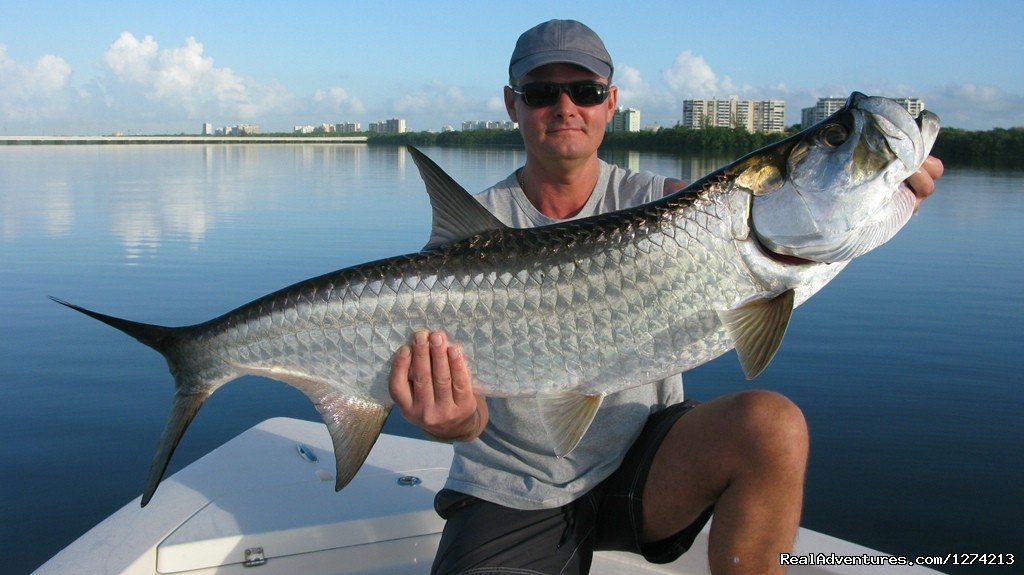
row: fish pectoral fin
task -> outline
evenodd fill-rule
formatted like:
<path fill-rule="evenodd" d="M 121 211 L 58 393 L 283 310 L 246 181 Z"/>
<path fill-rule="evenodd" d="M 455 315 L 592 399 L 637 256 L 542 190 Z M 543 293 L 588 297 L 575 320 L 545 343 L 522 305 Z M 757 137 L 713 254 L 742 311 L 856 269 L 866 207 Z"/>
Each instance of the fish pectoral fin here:
<path fill-rule="evenodd" d="M 429 195 L 433 213 L 431 239 L 424 249 L 432 249 L 446 243 L 462 240 L 481 233 L 507 227 L 484 207 L 460 185 L 422 152 L 411 146 L 407 147 L 413 158 L 424 182 Z"/>
<path fill-rule="evenodd" d="M 536 398 L 540 416 L 544 424 L 555 455 L 561 458 L 571 452 L 578 444 L 589 428 L 604 398 L 603 394 L 587 395 L 569 391 L 570 392 L 559 392 L 541 393 Z"/>
<path fill-rule="evenodd" d="M 764 370 L 773 358 L 780 345 L 788 325 L 795 304 L 795 290 L 789 289 L 773 298 L 752 301 L 736 309 L 718 312 L 734 344 L 743 370 L 748 380 L 754 378 Z"/>

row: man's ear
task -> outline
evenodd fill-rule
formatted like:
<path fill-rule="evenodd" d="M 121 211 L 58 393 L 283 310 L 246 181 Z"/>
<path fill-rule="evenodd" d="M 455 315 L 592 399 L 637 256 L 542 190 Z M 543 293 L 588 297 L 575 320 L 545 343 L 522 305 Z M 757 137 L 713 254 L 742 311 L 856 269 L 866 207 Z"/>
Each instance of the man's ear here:
<path fill-rule="evenodd" d="M 607 109 L 607 122 L 611 122 L 614 116 L 616 110 L 617 104 L 617 86 L 613 85 L 609 87 L 609 96 L 606 101 Z"/>
<path fill-rule="evenodd" d="M 504 101 L 509 118 L 514 122 L 518 123 L 517 114 L 515 107 L 515 94 L 510 86 L 504 86 Z"/>

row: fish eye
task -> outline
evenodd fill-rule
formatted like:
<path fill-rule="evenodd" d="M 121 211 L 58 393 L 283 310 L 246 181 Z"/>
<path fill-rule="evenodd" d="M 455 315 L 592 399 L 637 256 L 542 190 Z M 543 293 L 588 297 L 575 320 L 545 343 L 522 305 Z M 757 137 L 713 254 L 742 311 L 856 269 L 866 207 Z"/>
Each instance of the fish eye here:
<path fill-rule="evenodd" d="M 819 132 L 819 140 L 826 146 L 832 148 L 837 148 L 846 142 L 849 137 L 850 133 L 847 127 L 841 124 L 835 123 L 824 126 Z"/>

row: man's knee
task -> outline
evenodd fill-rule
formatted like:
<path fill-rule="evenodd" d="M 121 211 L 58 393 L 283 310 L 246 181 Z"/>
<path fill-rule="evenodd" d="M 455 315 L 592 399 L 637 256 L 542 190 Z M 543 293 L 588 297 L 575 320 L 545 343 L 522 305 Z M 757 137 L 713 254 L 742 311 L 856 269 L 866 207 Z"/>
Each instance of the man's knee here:
<path fill-rule="evenodd" d="M 762 390 L 755 390 L 736 394 L 730 397 L 732 418 L 742 456 L 749 461 L 769 461 L 781 465 L 791 465 L 802 466 L 806 465 L 809 439 L 806 421 L 801 410 L 789 399 L 778 393 Z"/>

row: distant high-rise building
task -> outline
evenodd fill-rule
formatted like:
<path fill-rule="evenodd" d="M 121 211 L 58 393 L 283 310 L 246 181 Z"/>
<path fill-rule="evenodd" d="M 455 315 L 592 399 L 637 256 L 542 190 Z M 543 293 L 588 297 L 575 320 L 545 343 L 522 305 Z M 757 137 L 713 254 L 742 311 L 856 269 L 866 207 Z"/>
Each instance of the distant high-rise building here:
<path fill-rule="evenodd" d="M 406 123 L 405 119 L 393 118 L 385 121 L 374 122 L 369 125 L 369 131 L 372 133 L 406 133 Z"/>
<path fill-rule="evenodd" d="M 207 122 L 203 124 L 202 135 L 206 136 L 210 136 L 214 135 L 214 131 L 212 123 Z"/>
<path fill-rule="evenodd" d="M 336 132 L 341 133 L 356 133 L 361 131 L 361 124 L 357 122 L 345 122 L 341 123 L 335 124 L 335 128 Z"/>
<path fill-rule="evenodd" d="M 713 127 L 743 128 L 750 132 L 784 132 L 785 101 L 779 100 L 741 100 L 735 95 L 726 100 L 712 99 L 700 99 L 684 100 L 682 126 L 697 129 Z"/>
<path fill-rule="evenodd" d="M 846 104 L 847 98 L 843 97 L 825 97 L 819 99 L 815 106 L 801 109 L 801 127 L 805 129 L 823 120 L 840 109 Z M 923 100 L 916 98 L 905 98 L 894 98 L 894 100 L 905 108 L 912 116 L 917 117 L 924 108 L 924 104 Z"/>
<path fill-rule="evenodd" d="M 910 114 L 916 118 L 925 109 L 925 105 L 924 101 L 918 98 L 896 98 L 895 101 L 904 107 Z"/>
<path fill-rule="evenodd" d="M 516 124 L 510 120 L 506 120 L 504 121 L 466 121 L 462 122 L 462 131 L 485 130 L 512 130 L 516 129 Z"/>
<path fill-rule="evenodd" d="M 807 128 L 819 122 L 839 110 L 845 105 L 847 98 L 843 97 L 825 97 L 819 98 L 815 106 L 801 109 L 801 128 Z"/>
<path fill-rule="evenodd" d="M 622 132 L 640 132 L 640 110 L 629 108 L 618 107 L 615 112 L 612 120 L 607 126 L 607 131 L 611 133 Z"/>
<path fill-rule="evenodd" d="M 244 136 L 255 135 L 259 133 L 259 126 L 254 124 L 238 124 L 238 125 L 231 127 L 231 135 Z"/>

